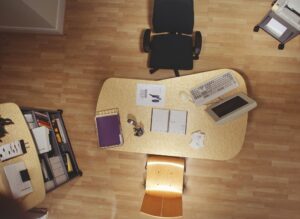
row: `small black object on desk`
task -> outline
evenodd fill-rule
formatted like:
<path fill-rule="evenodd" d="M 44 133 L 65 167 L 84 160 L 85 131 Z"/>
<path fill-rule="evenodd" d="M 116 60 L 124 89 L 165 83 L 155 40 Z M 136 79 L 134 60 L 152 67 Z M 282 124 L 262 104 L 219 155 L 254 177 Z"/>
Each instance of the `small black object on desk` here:
<path fill-rule="evenodd" d="M 0 138 L 1 138 L 5 136 L 7 133 L 7 131 L 6 131 L 4 126 L 7 125 L 9 125 L 14 124 L 12 120 L 8 118 L 2 118 L 0 115 Z M 0 140 L 0 142 L 2 142 L 1 139 Z"/>
<path fill-rule="evenodd" d="M 132 119 L 128 119 L 127 121 L 128 123 L 133 125 L 134 126 L 133 130 L 134 128 L 134 135 L 139 137 L 143 135 L 144 133 L 144 132 L 143 128 L 139 125 L 138 125 L 136 121 Z"/>

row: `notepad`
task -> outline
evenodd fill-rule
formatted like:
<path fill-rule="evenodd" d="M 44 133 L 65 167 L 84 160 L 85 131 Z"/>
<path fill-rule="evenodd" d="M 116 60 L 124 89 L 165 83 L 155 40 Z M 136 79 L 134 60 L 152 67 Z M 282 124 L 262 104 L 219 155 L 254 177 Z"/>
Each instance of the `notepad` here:
<path fill-rule="evenodd" d="M 171 133 L 184 134 L 186 133 L 187 119 L 187 111 L 178 110 L 160 109 L 152 109 L 151 130 L 151 131 L 156 132 L 162 132 Z"/>
<path fill-rule="evenodd" d="M 123 143 L 123 138 L 121 130 L 120 118 L 119 114 L 117 110 L 106 110 L 108 111 L 103 111 L 99 112 L 99 115 L 96 115 L 96 126 L 98 138 L 98 142 L 100 147 L 105 147 L 122 145 Z"/>

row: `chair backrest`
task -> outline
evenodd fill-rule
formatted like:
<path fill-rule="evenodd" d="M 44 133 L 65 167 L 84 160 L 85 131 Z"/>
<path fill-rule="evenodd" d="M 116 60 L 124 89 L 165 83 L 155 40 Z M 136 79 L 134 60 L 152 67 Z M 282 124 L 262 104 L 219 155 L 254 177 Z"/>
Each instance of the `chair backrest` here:
<path fill-rule="evenodd" d="M 141 212 L 151 215 L 155 216 L 164 217 L 178 217 L 182 216 L 182 191 L 183 187 L 184 165 L 184 159 L 178 158 L 158 156 L 148 156 L 147 167 L 146 189 L 141 210 Z"/>
<path fill-rule="evenodd" d="M 192 34 L 193 30 L 194 22 L 194 15 L 193 0 L 154 0 L 153 17 L 153 31 L 157 33 L 168 32 L 176 32 L 188 34 Z"/>

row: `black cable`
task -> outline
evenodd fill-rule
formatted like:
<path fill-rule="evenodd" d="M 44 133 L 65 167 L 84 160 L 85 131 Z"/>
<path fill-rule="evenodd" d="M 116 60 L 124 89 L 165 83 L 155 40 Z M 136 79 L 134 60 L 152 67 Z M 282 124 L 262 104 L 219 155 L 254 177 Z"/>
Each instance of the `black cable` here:
<path fill-rule="evenodd" d="M 2 118 L 0 115 L 0 138 L 5 137 L 4 136 L 8 133 L 7 132 L 5 129 L 5 125 L 10 125 L 15 123 L 10 119 L 8 118 Z M 0 140 L 0 142 L 2 142 L 1 139 Z"/>

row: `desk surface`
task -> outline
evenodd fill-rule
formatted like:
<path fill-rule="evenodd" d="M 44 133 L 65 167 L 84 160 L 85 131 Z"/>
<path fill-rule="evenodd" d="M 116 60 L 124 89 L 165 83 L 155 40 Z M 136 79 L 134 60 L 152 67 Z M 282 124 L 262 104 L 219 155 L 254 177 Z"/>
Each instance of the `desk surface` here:
<path fill-rule="evenodd" d="M 27 148 L 27 153 L 18 157 L 2 162 L 0 162 L 0 192 L 10 195 L 10 190 L 8 182 L 5 175 L 3 167 L 10 164 L 16 163 L 23 160 L 31 178 L 31 183 L 33 188 L 33 192 L 19 199 L 23 205 L 25 209 L 29 209 L 34 207 L 41 202 L 42 202 L 45 197 L 45 191 L 41 169 L 39 160 L 35 145 L 33 141 L 32 137 L 22 113 L 17 105 L 13 103 L 6 103 L 4 104 L 0 104 L 0 115 L 4 118 L 10 118 L 16 124 L 5 126 L 8 134 L 0 140 L 4 141 L 0 145 L 23 139 L 26 144 Z"/>
<path fill-rule="evenodd" d="M 102 87 L 97 104 L 96 112 L 114 108 L 118 108 L 120 114 L 121 124 L 124 140 L 124 144 L 119 147 L 110 148 L 109 150 L 133 152 L 162 155 L 184 157 L 219 160 L 225 160 L 233 158 L 241 149 L 243 144 L 246 131 L 248 114 L 245 114 L 237 119 L 222 125 L 217 125 L 208 115 L 204 110 L 207 106 L 197 106 L 191 102 L 182 100 L 178 93 L 183 91 L 188 92 L 192 88 L 205 81 L 216 76 L 230 71 L 238 81 L 240 86 L 223 96 L 228 96 L 240 92 L 247 93 L 245 82 L 241 75 L 233 70 L 226 69 L 211 71 L 185 76 L 157 81 L 111 78 L 105 81 Z M 166 98 L 164 108 L 168 109 L 187 110 L 188 112 L 187 131 L 186 135 L 178 134 L 150 132 L 151 116 L 152 107 L 136 106 L 136 88 L 138 83 L 144 83 L 165 85 L 166 89 Z M 145 132 L 142 137 L 137 137 L 133 135 L 133 126 L 127 123 L 128 114 L 134 115 L 139 123 L 141 121 L 144 126 Z M 204 147 L 199 149 L 195 149 L 189 146 L 191 139 L 191 133 L 199 130 L 205 133 Z"/>

